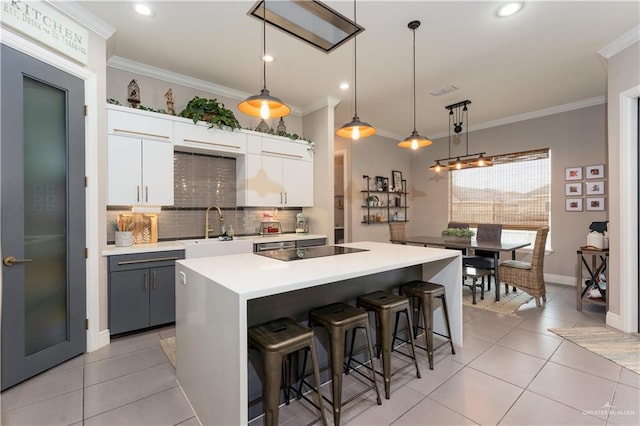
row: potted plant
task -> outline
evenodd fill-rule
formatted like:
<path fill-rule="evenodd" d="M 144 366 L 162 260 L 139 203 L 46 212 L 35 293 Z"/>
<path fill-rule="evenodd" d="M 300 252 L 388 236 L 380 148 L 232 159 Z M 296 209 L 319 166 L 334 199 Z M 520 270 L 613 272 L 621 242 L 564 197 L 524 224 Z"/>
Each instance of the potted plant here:
<path fill-rule="evenodd" d="M 208 99 L 195 96 L 178 115 L 182 117 L 191 118 L 196 123 L 199 121 L 204 121 L 210 123 L 210 127 L 227 128 L 236 129 L 241 127 L 233 112 L 225 107 L 222 103 L 218 102 L 217 99 Z"/>
<path fill-rule="evenodd" d="M 443 230 L 441 235 L 446 239 L 469 239 L 475 235 L 474 231 L 464 228 L 448 228 Z"/>

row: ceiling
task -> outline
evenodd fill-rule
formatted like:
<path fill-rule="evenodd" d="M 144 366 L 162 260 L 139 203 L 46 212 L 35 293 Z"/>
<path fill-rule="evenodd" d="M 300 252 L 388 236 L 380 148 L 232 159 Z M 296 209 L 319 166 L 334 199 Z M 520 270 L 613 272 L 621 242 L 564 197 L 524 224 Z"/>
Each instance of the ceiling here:
<path fill-rule="evenodd" d="M 412 130 L 412 34 L 406 25 L 414 19 L 423 22 L 416 32 L 416 128 L 423 136 L 440 137 L 448 132 L 448 112 L 444 106 L 466 99 L 472 100 L 469 110 L 470 129 L 481 124 L 567 104 L 595 102 L 606 94 L 606 61 L 597 52 L 640 24 L 640 1 L 528 1 L 522 11 L 510 18 L 496 18 L 495 11 L 502 1 L 384 1 L 360 0 L 357 4 L 357 23 L 366 29 L 357 38 L 357 105 L 359 118 L 374 125 L 381 135 L 397 138 L 408 136 Z M 147 2 L 155 11 L 155 17 L 145 18 L 134 13 L 130 1 L 82 1 L 78 3 L 117 30 L 108 45 L 111 55 L 214 83 L 252 96 L 262 89 L 262 23 L 246 14 L 255 1 L 173 1 Z M 353 40 L 327 54 L 273 28 L 267 27 L 267 51 L 277 59 L 267 66 L 267 86 L 270 92 L 303 114 L 332 97 L 342 99 L 336 110 L 336 127 L 350 121 L 354 113 L 353 90 L 342 91 L 338 84 L 354 80 Z M 349 18 L 353 18 L 353 1 L 324 1 L 328 5 Z M 455 91 L 435 98 L 430 92 L 451 85 L 459 88 Z"/>

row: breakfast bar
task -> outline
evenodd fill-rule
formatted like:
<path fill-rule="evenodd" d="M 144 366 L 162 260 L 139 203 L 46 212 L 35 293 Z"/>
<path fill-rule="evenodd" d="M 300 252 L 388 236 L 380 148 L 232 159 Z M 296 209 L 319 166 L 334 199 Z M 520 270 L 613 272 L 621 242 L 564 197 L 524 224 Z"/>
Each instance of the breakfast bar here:
<path fill-rule="evenodd" d="M 250 419 L 248 403 L 252 398 L 249 388 L 251 374 L 247 346 L 247 327 L 284 316 L 304 322 L 310 308 L 339 301 L 352 302 L 358 295 L 377 290 L 397 291 L 399 285 L 408 281 L 419 279 L 445 285 L 453 342 L 457 345 L 462 346 L 462 321 L 461 256 L 459 251 L 453 250 L 373 242 L 356 242 L 307 251 L 300 249 L 287 256 L 280 252 L 270 255 L 253 253 L 176 261 L 176 351 L 178 380 L 202 424 L 213 425 L 247 424 Z M 444 331 L 443 324 L 438 323 L 436 314 L 435 331 Z"/>

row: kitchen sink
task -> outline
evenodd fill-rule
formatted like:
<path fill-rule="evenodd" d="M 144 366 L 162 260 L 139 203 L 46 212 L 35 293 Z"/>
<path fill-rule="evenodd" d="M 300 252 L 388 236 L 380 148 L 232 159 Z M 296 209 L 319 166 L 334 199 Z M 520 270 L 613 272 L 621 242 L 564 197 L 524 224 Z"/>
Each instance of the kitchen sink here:
<path fill-rule="evenodd" d="M 240 240 L 236 239 L 229 241 L 221 241 L 216 238 L 206 239 L 183 240 L 178 241 L 185 246 L 185 259 L 202 257 L 219 256 L 235 254 L 252 253 L 253 251 L 253 240 Z"/>

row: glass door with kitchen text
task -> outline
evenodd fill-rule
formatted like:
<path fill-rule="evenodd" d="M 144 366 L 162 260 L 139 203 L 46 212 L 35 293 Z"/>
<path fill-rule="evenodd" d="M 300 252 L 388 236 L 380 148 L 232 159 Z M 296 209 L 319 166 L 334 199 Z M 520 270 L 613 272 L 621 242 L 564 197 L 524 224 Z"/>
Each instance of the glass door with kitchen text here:
<path fill-rule="evenodd" d="M 84 81 L 2 44 L 1 49 L 1 138 L 0 153 L 1 199 L 2 315 L 1 378 L 3 390 L 84 352 L 86 347 L 85 320 L 86 316 L 84 144 Z"/>

